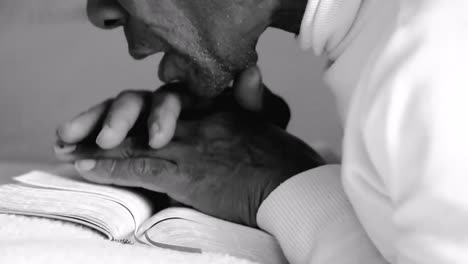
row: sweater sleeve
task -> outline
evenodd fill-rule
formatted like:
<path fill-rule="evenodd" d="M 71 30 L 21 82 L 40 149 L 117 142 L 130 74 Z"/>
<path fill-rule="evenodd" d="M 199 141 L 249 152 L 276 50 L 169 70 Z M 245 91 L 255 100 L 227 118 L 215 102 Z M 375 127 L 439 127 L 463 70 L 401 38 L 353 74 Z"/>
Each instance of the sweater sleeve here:
<path fill-rule="evenodd" d="M 468 1 L 428 1 L 423 12 L 407 2 L 404 24 L 395 33 L 386 46 L 374 67 L 379 70 L 371 73 L 372 78 L 369 82 L 371 90 L 381 89 L 373 101 L 372 107 L 365 112 L 370 113 L 363 123 L 363 141 L 375 168 L 378 173 L 365 175 L 359 181 L 371 187 L 359 189 L 363 191 L 373 187 L 370 183 L 378 181 L 389 204 L 389 222 L 393 227 L 395 235 L 388 247 L 389 259 L 394 264 L 435 264 L 468 263 L 468 164 L 467 160 L 468 140 L 468 123 L 466 117 L 468 110 L 468 50 L 467 14 L 468 8 Z M 352 200 L 357 211 L 365 213 L 364 226 L 368 229 L 368 224 L 375 220 L 370 209 Z M 360 200 L 378 199 L 376 194 Z M 370 189 L 369 194 L 377 192 Z M 379 223 L 371 224 L 377 227 Z"/>
<path fill-rule="evenodd" d="M 340 178 L 340 165 L 326 165 L 302 173 L 288 180 L 278 187 L 262 204 L 257 215 L 257 221 L 260 227 L 276 237 L 290 263 L 304 263 L 323 264 L 336 263 L 345 264 L 386 263 L 370 241 L 356 217 L 353 210 L 344 193 Z"/>

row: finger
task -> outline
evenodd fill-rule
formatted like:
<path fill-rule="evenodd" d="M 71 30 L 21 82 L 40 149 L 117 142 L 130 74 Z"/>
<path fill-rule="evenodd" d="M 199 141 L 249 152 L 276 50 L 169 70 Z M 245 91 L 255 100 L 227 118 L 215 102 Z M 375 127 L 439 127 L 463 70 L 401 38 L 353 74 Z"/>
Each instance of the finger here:
<path fill-rule="evenodd" d="M 102 149 L 108 149 L 116 147 L 124 140 L 130 130 L 135 124 L 144 106 L 144 97 L 145 93 L 132 91 L 134 92 L 123 92 L 113 102 L 107 114 L 103 127 L 96 140 L 96 142 Z"/>
<path fill-rule="evenodd" d="M 258 67 L 255 66 L 248 69 L 241 73 L 234 83 L 233 87 L 234 96 L 239 105 L 240 105 L 246 110 L 257 112 L 261 110 L 263 106 L 263 92 L 264 88 L 260 71 Z"/>
<path fill-rule="evenodd" d="M 256 113 L 263 119 L 276 125 L 282 128 L 286 128 L 290 120 L 291 114 L 288 104 L 280 97 L 269 90 L 263 83 L 260 70 L 257 66 L 254 66 L 241 73 L 234 84 L 233 90 L 234 96 L 238 104 L 246 110 Z"/>
<path fill-rule="evenodd" d="M 76 150 L 77 146 L 74 144 L 66 144 L 61 141 L 58 141 L 54 146 L 54 152 L 57 158 L 60 159 L 61 156 L 66 155 Z"/>
<path fill-rule="evenodd" d="M 153 100 L 148 121 L 149 135 L 149 144 L 152 148 L 157 149 L 164 146 L 173 138 L 179 116 L 182 108 L 182 104 L 180 96 L 176 93 L 172 92 L 162 92 L 160 93 L 156 92 L 153 96 Z"/>
<path fill-rule="evenodd" d="M 196 148 L 188 142 L 178 141 L 173 141 L 162 148 L 156 150 L 151 148 L 142 140 L 138 138 L 127 138 L 117 147 L 110 149 L 103 149 L 95 145 L 85 144 L 80 144 L 76 145 L 75 149 L 70 152 L 64 153 L 57 153 L 56 155 L 58 159 L 64 162 L 71 162 L 79 160 L 92 159 L 92 160 L 111 159 L 130 159 L 138 157 L 148 157 L 169 160 L 177 162 L 194 153 Z"/>
<path fill-rule="evenodd" d="M 92 160 L 82 160 L 75 162 L 75 168 L 82 177 L 89 181 L 97 183 L 130 187 L 138 187 L 147 189 L 158 192 L 165 192 L 165 186 L 172 175 L 173 178 L 176 174 L 176 165 L 168 161 L 151 158 L 137 158 L 135 159 L 128 159 L 118 160 L 114 159 Z"/>
<path fill-rule="evenodd" d="M 80 114 L 74 118 L 70 121 L 63 124 L 57 130 L 57 134 L 58 140 L 64 143 L 69 144 L 74 144 L 80 142 L 91 134 L 101 122 L 111 102 L 111 98 L 101 103 Z"/>

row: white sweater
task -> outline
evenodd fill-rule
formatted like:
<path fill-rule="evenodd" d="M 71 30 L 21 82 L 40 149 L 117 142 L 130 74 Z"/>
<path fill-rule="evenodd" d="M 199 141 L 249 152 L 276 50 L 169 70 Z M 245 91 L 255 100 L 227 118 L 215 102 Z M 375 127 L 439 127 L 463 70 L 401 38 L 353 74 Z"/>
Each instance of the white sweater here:
<path fill-rule="evenodd" d="M 264 201 L 257 215 L 259 226 L 277 237 L 291 263 L 335 264 L 354 263 L 441 264 L 468 263 L 468 129 L 468 25 L 468 0 L 309 0 L 301 31 L 300 40 L 304 48 L 312 48 L 316 54 L 326 54 L 332 63 L 325 73 L 325 79 L 336 97 L 345 132 L 342 166 L 328 165 L 305 172 L 292 178 L 281 185 Z"/>

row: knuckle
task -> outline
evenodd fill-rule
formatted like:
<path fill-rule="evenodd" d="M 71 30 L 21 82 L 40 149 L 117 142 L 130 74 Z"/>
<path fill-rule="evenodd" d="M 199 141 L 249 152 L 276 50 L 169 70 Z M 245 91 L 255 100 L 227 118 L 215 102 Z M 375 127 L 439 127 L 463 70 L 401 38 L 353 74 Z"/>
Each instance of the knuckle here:
<path fill-rule="evenodd" d="M 107 173 L 110 176 L 115 174 L 118 173 L 117 170 L 117 160 L 111 159 L 112 160 L 108 160 L 101 162 L 101 168 L 102 166 Z"/>
<path fill-rule="evenodd" d="M 149 159 L 145 158 L 140 158 L 142 159 L 137 159 L 131 160 L 133 161 L 129 163 L 130 168 L 129 170 L 136 175 L 141 176 L 151 176 L 153 168 L 152 169 L 152 164 Z"/>
<path fill-rule="evenodd" d="M 128 90 L 120 93 L 117 97 L 116 101 L 119 102 L 130 102 L 143 103 L 144 99 L 142 94 L 134 91 L 128 91 Z"/>
<path fill-rule="evenodd" d="M 171 167 L 169 162 L 168 162 L 164 160 L 149 158 L 139 158 L 141 159 L 136 159 L 131 162 L 131 171 L 135 173 L 137 175 L 144 177 L 154 177 L 160 175 L 169 171 Z"/>
<path fill-rule="evenodd" d="M 132 123 L 130 119 L 131 118 L 129 118 L 121 113 L 121 112 L 115 110 L 109 112 L 107 116 L 106 124 L 111 127 L 126 128 L 131 127 Z"/>
<path fill-rule="evenodd" d="M 138 95 L 135 91 L 129 90 L 123 90 L 125 91 L 122 91 L 118 94 L 117 98 L 133 98 L 138 97 Z"/>

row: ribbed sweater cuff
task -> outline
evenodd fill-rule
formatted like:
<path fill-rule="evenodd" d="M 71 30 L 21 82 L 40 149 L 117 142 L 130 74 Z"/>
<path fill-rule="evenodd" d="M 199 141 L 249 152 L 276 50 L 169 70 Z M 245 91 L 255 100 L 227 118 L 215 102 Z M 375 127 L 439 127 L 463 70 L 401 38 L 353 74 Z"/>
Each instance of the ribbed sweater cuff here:
<path fill-rule="evenodd" d="M 357 254 L 365 253 L 365 258 L 375 257 L 376 252 L 357 220 L 351 205 L 348 201 L 343 189 L 340 177 L 340 165 L 326 165 L 305 172 L 295 176 L 282 184 L 268 196 L 259 209 L 257 216 L 257 220 L 259 227 L 275 236 L 279 242 L 286 256 L 291 263 L 303 263 L 313 260 L 318 260 L 312 263 L 333 263 L 328 261 L 318 261 L 324 258 L 335 261 L 343 256 L 341 251 L 351 248 L 356 249 L 351 245 L 356 242 L 361 243 L 365 248 L 359 249 Z M 356 255 L 351 258 L 359 259 L 361 257 Z M 341 263 L 352 263 L 346 261 Z"/>

